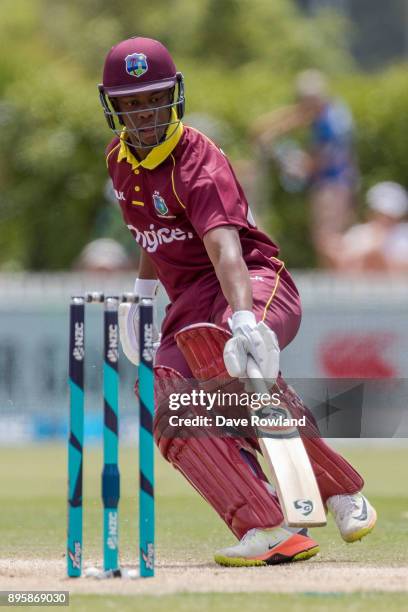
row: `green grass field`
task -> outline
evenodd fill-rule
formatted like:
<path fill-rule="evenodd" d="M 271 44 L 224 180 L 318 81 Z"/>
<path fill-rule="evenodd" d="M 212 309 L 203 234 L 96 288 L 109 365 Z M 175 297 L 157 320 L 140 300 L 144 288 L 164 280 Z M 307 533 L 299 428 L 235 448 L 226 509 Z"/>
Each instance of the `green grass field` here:
<path fill-rule="evenodd" d="M 33 446 L 26 448 L 0 448 L 0 489 L 1 505 L 0 538 L 2 559 L 62 559 L 65 553 L 66 509 L 66 449 L 62 446 Z M 321 545 L 320 564 L 331 563 L 372 566 L 406 566 L 408 583 L 408 494 L 405 474 L 408 455 L 408 449 L 372 448 L 354 448 L 343 452 L 367 479 L 365 491 L 376 507 L 380 518 L 375 532 L 361 543 L 346 545 L 339 538 L 332 522 L 325 529 L 315 530 L 314 535 Z M 71 608 L 78 610 L 180 610 L 233 610 L 240 606 L 247 610 L 268 610 L 277 605 L 280 610 L 302 610 L 347 609 L 354 610 L 383 609 L 404 610 L 408 604 L 408 593 L 341 593 L 306 592 L 301 594 L 245 593 L 212 593 L 210 584 L 207 593 L 180 593 L 164 596 L 72 595 Z M 215 549 L 232 542 L 231 534 L 215 514 L 169 465 L 156 457 L 157 558 L 169 564 L 195 562 L 214 569 L 212 558 Z M 122 560 L 129 563 L 136 563 L 138 553 L 137 486 L 137 449 L 124 449 L 121 453 L 122 494 L 120 508 L 120 535 Z M 87 450 L 85 455 L 84 542 L 84 559 L 101 560 L 101 524 L 102 518 L 100 494 L 101 453 L 97 450 Z M 406 583 L 400 590 L 406 590 Z"/>

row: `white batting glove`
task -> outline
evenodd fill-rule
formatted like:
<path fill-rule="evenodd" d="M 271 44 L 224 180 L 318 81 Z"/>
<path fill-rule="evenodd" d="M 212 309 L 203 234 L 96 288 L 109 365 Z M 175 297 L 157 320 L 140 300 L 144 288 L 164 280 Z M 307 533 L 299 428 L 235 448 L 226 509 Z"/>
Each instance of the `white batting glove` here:
<path fill-rule="evenodd" d="M 248 355 L 251 355 L 260 369 L 263 378 L 270 380 L 276 380 L 279 372 L 279 358 L 280 352 L 278 340 L 275 332 L 268 327 L 264 322 L 257 323 L 254 314 L 250 311 L 238 311 L 233 314 L 231 321 L 229 321 L 233 336 L 226 344 L 224 348 L 224 362 L 227 370 L 230 376 L 240 378 L 244 378 L 248 377 L 247 371 L 248 359 Z"/>
<path fill-rule="evenodd" d="M 128 359 L 135 365 L 139 366 L 139 324 L 140 312 L 138 303 L 121 303 L 118 310 L 119 326 L 119 335 L 123 351 Z M 158 285 L 158 280 L 142 279 L 136 279 L 134 293 L 140 298 L 149 298 L 153 299 L 153 341 L 156 351 L 160 343 L 160 335 L 157 323 L 157 315 L 155 301 L 155 297 Z"/>

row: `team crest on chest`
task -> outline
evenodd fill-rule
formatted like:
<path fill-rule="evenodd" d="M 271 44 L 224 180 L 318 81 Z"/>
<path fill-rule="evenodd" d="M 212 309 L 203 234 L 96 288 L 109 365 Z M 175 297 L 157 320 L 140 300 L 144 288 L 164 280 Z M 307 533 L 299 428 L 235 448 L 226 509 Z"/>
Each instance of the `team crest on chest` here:
<path fill-rule="evenodd" d="M 159 193 L 158 191 L 154 191 L 153 196 L 152 195 L 154 207 L 156 211 L 159 216 L 167 216 L 169 212 L 169 210 L 164 199 Z"/>
<path fill-rule="evenodd" d="M 147 59 L 146 55 L 142 53 L 132 53 L 134 54 L 127 55 L 125 59 L 126 71 L 129 74 L 138 78 L 147 72 L 148 68 Z"/>

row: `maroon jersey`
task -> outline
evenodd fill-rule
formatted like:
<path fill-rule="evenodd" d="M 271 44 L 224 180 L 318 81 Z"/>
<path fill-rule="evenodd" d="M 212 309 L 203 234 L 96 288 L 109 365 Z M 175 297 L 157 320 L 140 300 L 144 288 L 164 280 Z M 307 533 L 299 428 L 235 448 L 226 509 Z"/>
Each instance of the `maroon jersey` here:
<path fill-rule="evenodd" d="M 132 153 L 124 138 L 114 138 L 107 149 L 107 165 L 125 222 L 139 245 L 146 251 L 153 262 L 159 279 L 173 302 L 194 283 L 208 275 L 209 285 L 215 287 L 215 272 L 202 240 L 206 232 L 213 228 L 225 225 L 236 226 L 239 230 L 244 259 L 249 269 L 255 269 L 274 266 L 272 259 L 278 255 L 278 249 L 266 235 L 257 229 L 253 220 L 244 194 L 226 157 L 217 146 L 199 131 L 181 124 L 171 138 L 153 149 L 140 163 Z"/>

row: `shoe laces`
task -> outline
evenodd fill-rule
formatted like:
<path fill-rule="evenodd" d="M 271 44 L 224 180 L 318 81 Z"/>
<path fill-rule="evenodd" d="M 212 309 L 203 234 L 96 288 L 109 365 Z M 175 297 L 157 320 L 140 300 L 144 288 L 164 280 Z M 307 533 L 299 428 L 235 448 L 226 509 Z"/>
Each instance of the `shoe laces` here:
<path fill-rule="evenodd" d="M 241 544 L 246 544 L 252 540 L 256 539 L 257 536 L 264 537 L 266 532 L 271 532 L 270 535 L 271 541 L 276 541 L 276 539 L 282 539 L 281 534 L 278 529 L 274 528 L 269 528 L 264 529 L 260 528 L 251 528 L 241 539 Z M 289 531 L 288 534 L 292 535 Z"/>

